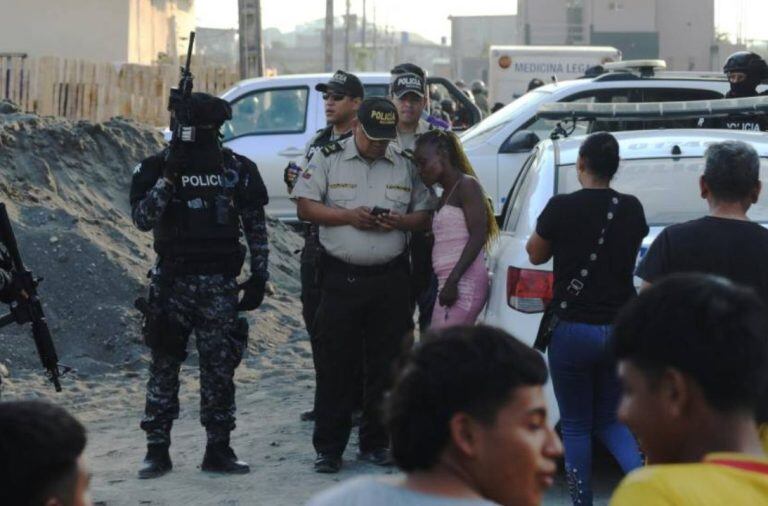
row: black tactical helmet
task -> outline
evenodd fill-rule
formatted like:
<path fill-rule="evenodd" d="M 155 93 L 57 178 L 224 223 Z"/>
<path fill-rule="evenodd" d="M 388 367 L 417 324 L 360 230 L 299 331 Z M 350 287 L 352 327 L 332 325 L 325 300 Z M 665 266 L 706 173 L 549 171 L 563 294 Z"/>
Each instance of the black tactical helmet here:
<path fill-rule="evenodd" d="M 768 65 L 764 59 L 756 53 L 748 51 L 740 51 L 730 55 L 727 59 L 723 68 L 723 73 L 740 72 L 745 73 L 750 78 L 758 81 L 768 78 Z"/>
<path fill-rule="evenodd" d="M 189 118 L 185 118 L 188 124 L 200 127 L 210 126 L 217 129 L 226 121 L 232 118 L 232 110 L 230 105 L 227 101 L 206 93 L 198 92 L 193 92 L 189 100 Z"/>

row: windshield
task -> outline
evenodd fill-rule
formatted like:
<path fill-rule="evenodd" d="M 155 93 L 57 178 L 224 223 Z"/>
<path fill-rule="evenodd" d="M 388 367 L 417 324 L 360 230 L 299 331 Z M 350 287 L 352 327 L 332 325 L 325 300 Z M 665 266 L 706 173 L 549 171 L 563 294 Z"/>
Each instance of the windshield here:
<path fill-rule="evenodd" d="M 491 136 L 503 126 L 516 117 L 523 110 L 533 105 L 543 102 L 553 93 L 549 91 L 535 90 L 525 94 L 471 128 L 461 135 L 461 139 L 464 144 L 468 141 L 479 142 L 483 141 Z"/>
<path fill-rule="evenodd" d="M 652 226 L 669 225 L 699 218 L 708 214 L 707 202 L 700 195 L 699 180 L 704 168 L 704 158 L 682 158 L 677 160 L 663 159 L 623 160 L 611 186 L 617 191 L 636 196 L 643 205 L 647 223 Z M 575 165 L 566 165 L 558 167 L 557 182 L 557 194 L 569 193 L 582 189 L 577 179 Z M 748 216 L 754 221 L 764 223 L 768 222 L 768 199 L 763 199 L 749 209 Z M 761 159 L 760 179 L 763 183 L 768 180 L 768 159 Z"/>

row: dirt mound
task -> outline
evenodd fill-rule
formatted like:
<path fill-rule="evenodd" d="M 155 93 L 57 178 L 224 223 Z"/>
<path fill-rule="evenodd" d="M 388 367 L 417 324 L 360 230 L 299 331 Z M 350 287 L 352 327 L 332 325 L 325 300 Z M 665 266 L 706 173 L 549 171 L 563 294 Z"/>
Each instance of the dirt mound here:
<path fill-rule="evenodd" d="M 133 308 L 133 300 L 145 290 L 146 274 L 152 263 L 151 234 L 138 231 L 131 222 L 128 189 L 133 168 L 145 157 L 163 148 L 163 139 L 158 130 L 118 117 L 104 123 L 79 122 L 20 113 L 8 102 L 0 105 L 0 197 L 7 205 L 25 261 L 35 274 L 44 278 L 40 293 L 61 361 L 76 366 L 83 375 L 102 372 L 117 366 L 132 366 L 145 359 L 146 350 L 140 343 L 138 314 Z M 292 298 L 298 291 L 298 263 L 294 251 L 300 247 L 301 240 L 289 227 L 269 219 L 271 248 L 270 273 L 277 291 Z M 0 330 L 0 363 L 12 369 L 37 367 L 37 359 L 28 329 L 11 326 Z"/>

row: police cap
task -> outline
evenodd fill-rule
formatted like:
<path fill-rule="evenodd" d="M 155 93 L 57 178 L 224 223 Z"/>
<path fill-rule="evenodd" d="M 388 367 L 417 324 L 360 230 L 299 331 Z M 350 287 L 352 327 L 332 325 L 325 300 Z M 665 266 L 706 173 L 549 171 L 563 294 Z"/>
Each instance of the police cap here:
<path fill-rule="evenodd" d="M 392 84 L 392 93 L 395 97 L 400 98 L 408 93 L 414 93 L 423 98 L 425 94 L 425 86 L 424 79 L 416 73 L 406 73 L 396 76 Z"/>
<path fill-rule="evenodd" d="M 324 92 L 340 93 L 355 98 L 364 98 L 364 88 L 359 78 L 353 74 L 338 69 L 327 83 L 320 83 L 315 86 L 316 91 Z"/>
<path fill-rule="evenodd" d="M 367 137 L 372 140 L 393 140 L 397 138 L 397 132 L 396 127 L 399 119 L 396 107 L 390 100 L 382 97 L 373 97 L 364 100 L 359 107 L 357 115 L 359 121 Z"/>

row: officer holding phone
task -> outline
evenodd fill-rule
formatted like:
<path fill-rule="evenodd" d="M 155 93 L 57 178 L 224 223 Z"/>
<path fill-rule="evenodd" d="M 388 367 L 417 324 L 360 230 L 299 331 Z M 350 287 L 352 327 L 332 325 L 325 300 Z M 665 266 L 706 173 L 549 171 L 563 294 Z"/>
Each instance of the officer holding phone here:
<path fill-rule="evenodd" d="M 316 417 L 313 441 L 317 454 L 315 471 L 328 473 L 339 472 L 342 456 L 351 432 L 351 418 L 355 397 L 355 373 L 359 363 L 363 364 L 365 389 L 359 439 L 359 459 L 382 465 L 390 464 L 388 437 L 381 419 L 380 407 L 394 363 L 398 359 L 410 319 L 408 259 L 406 253 L 406 232 L 426 229 L 429 224 L 429 214 L 436 202 L 420 179 L 409 152 L 389 143 L 397 137 L 398 112 L 393 103 L 384 97 L 363 100 L 357 113 L 358 121 L 351 138 L 326 145 L 314 156 L 296 184 L 291 197 L 297 200 L 299 219 L 319 224 L 319 238 L 325 252 L 322 262 L 321 299 L 314 324 L 315 337 L 318 341 Z"/>

